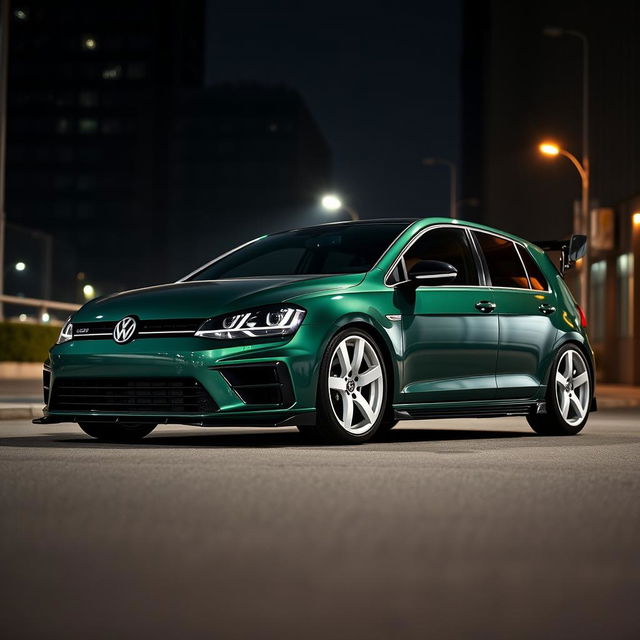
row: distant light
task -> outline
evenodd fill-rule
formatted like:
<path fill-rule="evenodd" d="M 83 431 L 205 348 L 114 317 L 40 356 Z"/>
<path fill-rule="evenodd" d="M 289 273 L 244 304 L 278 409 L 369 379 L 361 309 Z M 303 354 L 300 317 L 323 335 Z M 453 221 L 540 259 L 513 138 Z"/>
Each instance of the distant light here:
<path fill-rule="evenodd" d="M 43 312 L 41 316 L 41 321 L 45 323 L 48 323 L 50 320 L 50 314 L 46 312 Z"/>
<path fill-rule="evenodd" d="M 26 267 L 26 263 L 20 261 L 15 264 L 15 270 L 19 272 L 25 271 Z"/>
<path fill-rule="evenodd" d="M 634 225 L 636 226 L 640 226 L 640 212 L 637 212 L 632 215 L 632 220 Z"/>
<path fill-rule="evenodd" d="M 340 198 L 333 194 L 327 194 L 322 197 L 321 202 L 323 208 L 329 211 L 336 211 L 342 208 L 343 204 Z"/>
<path fill-rule="evenodd" d="M 111 80 L 116 79 L 120 77 L 122 73 L 122 67 L 119 65 L 115 65 L 117 66 L 105 68 L 102 72 L 102 78 L 106 80 Z"/>
<path fill-rule="evenodd" d="M 91 37 L 88 37 L 84 39 L 83 43 L 83 47 L 88 50 L 92 50 L 96 49 L 97 45 L 97 43 L 95 39 Z"/>
<path fill-rule="evenodd" d="M 23 313 L 22 312 L 19 316 L 19 320 L 22 322 L 24 322 L 26 321 L 28 317 L 27 314 Z"/>
<path fill-rule="evenodd" d="M 21 9 L 17 9 L 13 12 L 16 19 L 21 20 L 23 20 L 21 21 L 27 20 L 28 16 L 27 12 Z"/>
<path fill-rule="evenodd" d="M 94 287 L 90 284 L 86 284 L 83 288 L 83 294 L 85 298 L 85 299 L 89 300 L 95 297 L 95 291 Z"/>
<path fill-rule="evenodd" d="M 539 145 L 539 151 L 544 154 L 550 156 L 557 156 L 560 152 L 560 148 L 556 144 L 548 142 L 544 142 Z"/>
<path fill-rule="evenodd" d="M 564 33 L 564 29 L 559 27 L 551 26 L 547 26 L 542 30 L 543 35 L 550 37 L 561 37 Z"/>

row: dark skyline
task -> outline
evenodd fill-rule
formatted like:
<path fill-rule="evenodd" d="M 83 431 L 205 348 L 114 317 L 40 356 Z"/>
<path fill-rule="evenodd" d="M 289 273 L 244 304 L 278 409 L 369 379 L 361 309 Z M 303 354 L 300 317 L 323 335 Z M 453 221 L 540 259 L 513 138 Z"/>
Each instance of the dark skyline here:
<path fill-rule="evenodd" d="M 449 177 L 446 167 L 424 168 L 420 163 L 424 156 L 440 156 L 459 161 L 459 125 L 460 3 L 427 1 L 402 7 L 378 7 L 362 2 L 324 4 L 314 12 L 310 5 L 286 1 L 267 4 L 252 0 L 237 5 L 209 0 L 207 7 L 206 83 L 247 81 L 289 85 L 299 90 L 332 148 L 334 168 L 334 188 L 366 217 L 447 215 L 449 206 Z"/>

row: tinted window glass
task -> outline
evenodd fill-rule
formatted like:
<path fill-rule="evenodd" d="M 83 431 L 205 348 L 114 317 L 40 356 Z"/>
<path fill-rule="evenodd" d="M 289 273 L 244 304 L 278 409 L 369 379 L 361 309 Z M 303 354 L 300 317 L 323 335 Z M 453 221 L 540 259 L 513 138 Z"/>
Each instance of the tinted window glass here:
<path fill-rule="evenodd" d="M 522 247 L 518 247 L 518 250 L 522 258 L 529 277 L 531 288 L 535 290 L 544 291 L 548 289 L 547 281 L 537 263 L 528 251 L 528 250 Z"/>
<path fill-rule="evenodd" d="M 476 232 L 475 235 L 479 242 L 485 257 L 488 267 L 492 285 L 498 287 L 529 288 L 528 280 L 514 243 L 509 240 L 485 233 Z"/>
<path fill-rule="evenodd" d="M 369 271 L 396 237 L 408 226 L 407 222 L 391 223 L 364 223 L 324 226 L 291 231 L 263 237 L 248 245 L 240 248 L 193 275 L 189 280 L 210 280 L 223 278 L 254 277 L 278 275 L 296 275 L 357 273 Z"/>
<path fill-rule="evenodd" d="M 424 234 L 404 255 L 405 264 L 408 272 L 417 263 L 423 260 L 436 260 L 448 263 L 456 268 L 458 275 L 452 284 L 457 285 L 477 285 L 479 282 L 477 270 L 465 231 L 461 229 L 450 228 L 446 227 L 432 230 Z"/>

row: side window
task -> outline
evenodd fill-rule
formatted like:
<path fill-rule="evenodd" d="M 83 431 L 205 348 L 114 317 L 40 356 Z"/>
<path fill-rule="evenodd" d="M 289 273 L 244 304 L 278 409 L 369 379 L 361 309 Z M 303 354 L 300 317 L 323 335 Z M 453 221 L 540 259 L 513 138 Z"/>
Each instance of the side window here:
<path fill-rule="evenodd" d="M 522 247 L 518 247 L 518 250 L 522 258 L 529 277 L 531 288 L 535 290 L 542 291 L 548 290 L 548 283 L 536 261 L 531 255 L 528 250 Z"/>
<path fill-rule="evenodd" d="M 474 232 L 484 254 L 489 271 L 492 286 L 529 289 L 529 284 L 525 270 L 514 243 L 509 240 L 485 233 Z"/>
<path fill-rule="evenodd" d="M 458 275 L 452 285 L 479 285 L 479 278 L 477 269 L 466 233 L 463 229 L 445 227 L 426 232 L 404 255 L 404 259 L 407 272 L 417 263 L 423 260 L 437 260 L 449 263 L 457 269 Z"/>

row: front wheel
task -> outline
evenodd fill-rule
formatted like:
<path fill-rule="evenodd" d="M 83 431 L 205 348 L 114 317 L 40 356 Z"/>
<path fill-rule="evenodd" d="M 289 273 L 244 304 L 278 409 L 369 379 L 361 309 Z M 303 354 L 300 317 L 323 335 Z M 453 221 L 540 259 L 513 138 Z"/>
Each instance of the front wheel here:
<path fill-rule="evenodd" d="M 367 333 L 356 329 L 347 329 L 337 334 L 330 342 L 321 363 L 317 405 L 318 414 L 317 431 L 327 440 L 334 443 L 351 444 L 366 442 L 373 436 L 380 426 L 384 418 L 387 401 L 387 377 L 383 357 L 379 347 Z"/>
<path fill-rule="evenodd" d="M 119 443 L 132 443 L 140 440 L 153 431 L 157 425 L 146 423 L 117 423 L 115 422 L 103 423 L 79 422 L 78 424 L 85 433 L 90 436 L 104 442 Z"/>
<path fill-rule="evenodd" d="M 588 419 L 593 390 L 591 372 L 584 356 L 574 345 L 568 345 L 560 349 L 552 366 L 547 387 L 546 402 L 546 414 L 530 416 L 527 419 L 533 430 L 542 435 L 575 435 L 584 427 Z"/>

